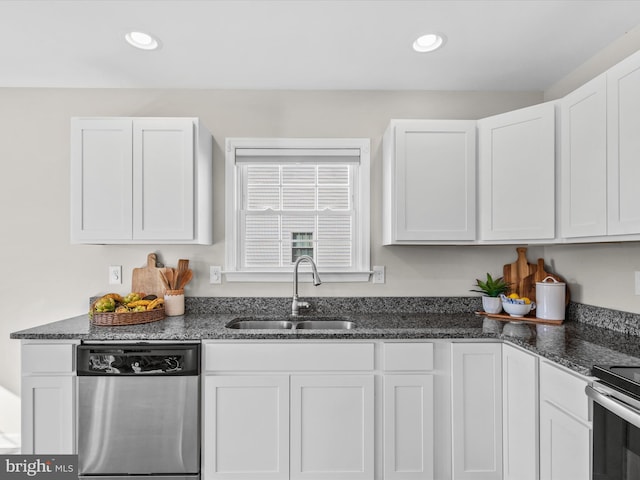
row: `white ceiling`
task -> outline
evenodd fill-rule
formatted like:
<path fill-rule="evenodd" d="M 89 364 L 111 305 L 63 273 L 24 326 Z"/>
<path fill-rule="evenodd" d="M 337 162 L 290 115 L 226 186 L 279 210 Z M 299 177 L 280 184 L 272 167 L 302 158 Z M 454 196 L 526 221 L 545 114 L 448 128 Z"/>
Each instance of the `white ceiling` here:
<path fill-rule="evenodd" d="M 494 0 L 405 1 L 401 0 L 0 0 L 0 87 L 84 87 L 284 89 L 523 90 L 543 91 L 640 23 L 640 0 Z M 124 42 L 124 34 L 131 29 L 150 32 L 160 38 L 162 49 L 151 52 L 136 50 Z M 416 36 L 435 31 L 446 34 L 446 47 L 432 54 L 413 53 L 411 45 Z"/>

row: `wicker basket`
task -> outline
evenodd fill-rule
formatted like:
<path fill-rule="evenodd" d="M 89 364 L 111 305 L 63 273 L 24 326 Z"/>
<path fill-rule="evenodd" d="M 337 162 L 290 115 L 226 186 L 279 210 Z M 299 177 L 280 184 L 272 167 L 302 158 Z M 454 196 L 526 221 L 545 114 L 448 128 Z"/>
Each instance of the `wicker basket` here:
<path fill-rule="evenodd" d="M 164 307 L 148 311 L 138 312 L 124 312 L 120 313 L 110 312 L 94 312 L 91 320 L 92 324 L 100 326 L 110 326 L 133 325 L 153 322 L 165 318 L 165 312 Z"/>

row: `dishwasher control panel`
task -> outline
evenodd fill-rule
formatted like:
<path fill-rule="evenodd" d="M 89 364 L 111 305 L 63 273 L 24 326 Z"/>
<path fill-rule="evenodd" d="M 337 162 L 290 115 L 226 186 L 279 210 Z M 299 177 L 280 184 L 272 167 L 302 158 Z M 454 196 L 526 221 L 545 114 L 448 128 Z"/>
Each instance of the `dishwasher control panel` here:
<path fill-rule="evenodd" d="M 119 375 L 199 375 L 199 345 L 163 345 L 80 345 L 77 350 L 77 372 L 78 376 L 98 375 L 102 376 Z"/>

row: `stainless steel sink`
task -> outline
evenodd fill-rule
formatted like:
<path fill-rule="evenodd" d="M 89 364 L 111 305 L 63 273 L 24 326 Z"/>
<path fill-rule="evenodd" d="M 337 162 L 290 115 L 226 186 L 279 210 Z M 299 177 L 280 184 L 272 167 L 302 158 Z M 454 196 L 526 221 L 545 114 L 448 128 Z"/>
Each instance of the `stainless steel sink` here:
<path fill-rule="evenodd" d="M 312 329 L 316 330 L 320 329 L 335 330 L 339 330 L 352 329 L 356 327 L 356 323 L 352 321 L 333 317 L 314 317 L 311 319 L 275 319 L 272 317 L 263 318 L 257 317 L 241 317 L 232 320 L 224 327 L 234 329 L 275 329 L 279 330 L 288 329 Z"/>
<path fill-rule="evenodd" d="M 337 330 L 352 329 L 356 327 L 356 323 L 352 321 L 342 320 L 305 320 L 297 323 L 295 327 L 297 329 L 326 329 Z"/>
<path fill-rule="evenodd" d="M 235 319 L 226 325 L 226 328 L 239 329 L 293 329 L 293 322 L 282 320 L 257 320 Z"/>

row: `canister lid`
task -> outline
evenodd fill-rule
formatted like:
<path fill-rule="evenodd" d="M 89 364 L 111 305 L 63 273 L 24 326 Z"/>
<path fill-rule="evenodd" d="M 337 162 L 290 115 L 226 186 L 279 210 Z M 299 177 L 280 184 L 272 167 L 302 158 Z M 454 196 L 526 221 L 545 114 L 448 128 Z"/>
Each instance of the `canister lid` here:
<path fill-rule="evenodd" d="M 541 282 L 536 282 L 536 285 L 542 285 L 552 287 L 564 287 L 566 283 L 562 282 L 561 282 L 550 276 L 545 277 Z M 547 281 L 550 280 L 550 282 Z"/>

